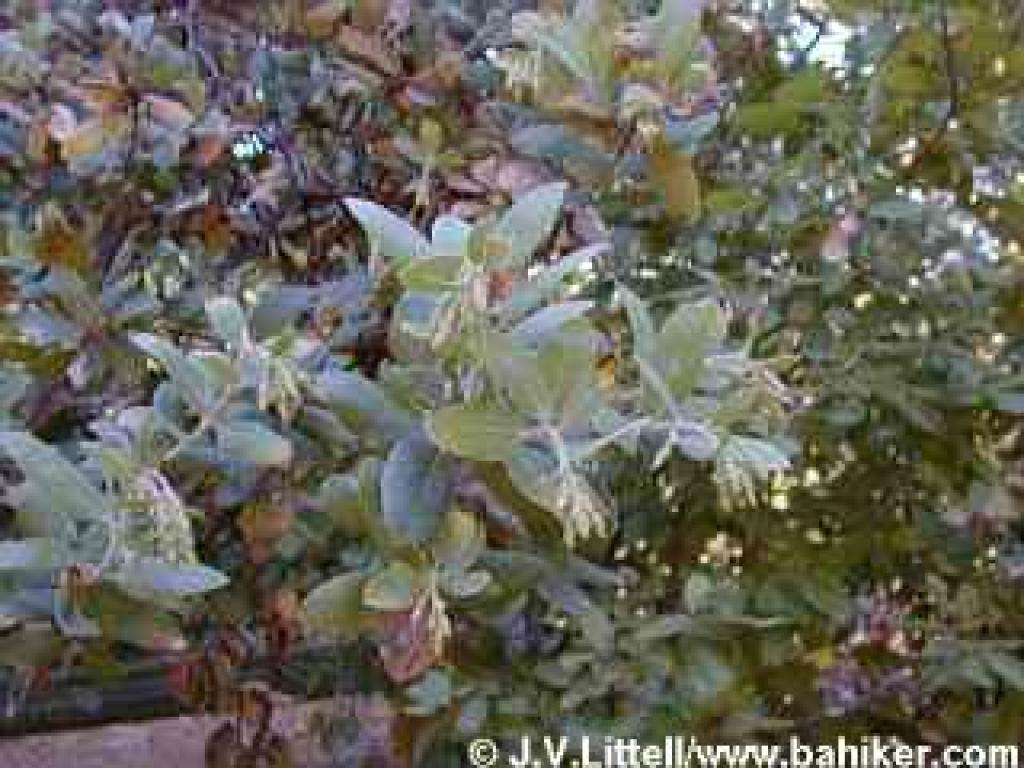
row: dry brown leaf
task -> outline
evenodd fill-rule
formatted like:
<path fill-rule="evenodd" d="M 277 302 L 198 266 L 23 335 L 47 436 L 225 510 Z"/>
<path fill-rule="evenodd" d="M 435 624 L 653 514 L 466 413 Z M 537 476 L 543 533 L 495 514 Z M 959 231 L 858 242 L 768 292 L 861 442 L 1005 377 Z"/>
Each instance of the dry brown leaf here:
<path fill-rule="evenodd" d="M 212 252 L 220 253 L 227 249 L 234 240 L 235 233 L 232 221 L 222 206 L 215 204 L 209 204 L 186 212 L 183 224 L 183 230 L 189 233 L 199 235 Z"/>
<path fill-rule="evenodd" d="M 396 58 L 380 39 L 353 26 L 346 25 L 341 27 L 336 34 L 335 39 L 344 52 L 371 66 L 379 72 L 391 76 L 396 76 L 400 74 L 400 67 Z"/>
<path fill-rule="evenodd" d="M 193 163 L 201 168 L 208 168 L 221 156 L 228 143 L 229 137 L 225 134 L 217 134 L 211 133 L 196 137 L 190 157 Z"/>
<path fill-rule="evenodd" d="M 509 297 L 519 281 L 518 275 L 512 270 L 502 270 L 491 273 L 488 288 L 488 304 L 494 305 L 503 301 Z"/>
<path fill-rule="evenodd" d="M 346 4 L 337 0 L 325 0 L 314 4 L 303 13 L 303 23 L 308 34 L 315 39 L 324 39 L 331 36 L 346 12 Z"/>
<path fill-rule="evenodd" d="M 49 266 L 59 266 L 76 271 L 83 272 L 88 268 L 90 252 L 89 244 L 80 228 L 72 227 L 67 221 L 62 211 L 53 204 L 48 204 L 41 213 L 40 230 L 35 245 L 35 254 L 38 261 Z"/>
<path fill-rule="evenodd" d="M 390 0 L 354 0 L 351 4 L 352 18 L 355 25 L 364 30 L 375 30 L 380 28 L 386 21 L 389 10 Z"/>
<path fill-rule="evenodd" d="M 189 108 L 175 100 L 155 94 L 148 94 L 145 99 L 149 109 L 150 116 L 157 122 L 170 129 L 181 131 L 186 130 L 195 121 L 195 117 Z"/>
<path fill-rule="evenodd" d="M 293 511 L 287 505 L 247 504 L 237 520 L 249 556 L 253 563 L 260 564 L 267 562 L 273 555 L 277 542 L 289 532 L 294 516 Z"/>
<path fill-rule="evenodd" d="M 103 148 L 106 133 L 103 121 L 99 118 L 89 118 L 80 122 L 72 109 L 59 103 L 52 109 L 48 125 L 49 136 L 60 145 L 62 159 L 69 161 L 96 153 Z"/>
<path fill-rule="evenodd" d="M 97 77 L 85 77 L 68 89 L 69 93 L 79 100 L 92 111 L 106 113 L 124 108 L 129 101 L 129 94 L 112 65 L 104 63 L 101 75 Z"/>
<path fill-rule="evenodd" d="M 662 194 L 666 211 L 670 216 L 692 221 L 699 217 L 701 206 L 699 181 L 694 166 L 692 156 L 668 144 L 663 138 L 659 137 L 655 142 L 649 157 L 650 180 L 654 188 Z"/>

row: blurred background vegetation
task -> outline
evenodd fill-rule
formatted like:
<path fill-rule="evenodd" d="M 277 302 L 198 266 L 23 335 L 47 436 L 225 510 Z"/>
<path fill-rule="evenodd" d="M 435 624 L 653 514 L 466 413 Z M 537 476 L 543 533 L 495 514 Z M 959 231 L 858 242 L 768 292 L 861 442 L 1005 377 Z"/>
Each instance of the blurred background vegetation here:
<path fill-rule="evenodd" d="M 1008 0 L 713 0 L 526 2 L 335 0 L 277 2 L 13 0 L 0 11 L 0 360 L 5 540 L 0 542 L 0 642 L 9 722 L 64 676 L 108 681 L 156 658 L 176 706 L 230 710 L 256 659 L 277 659 L 272 685 L 321 691 L 347 667 L 368 670 L 394 713 L 384 737 L 344 717 L 324 730 L 346 763 L 452 765 L 469 737 L 554 733 L 658 737 L 682 731 L 733 742 L 893 733 L 912 743 L 1024 743 L 1023 530 L 1024 5 Z M 500 389 L 522 372 L 487 355 L 481 323 L 521 319 L 554 294 L 539 347 L 558 337 L 563 371 L 579 366 L 615 414 L 593 409 L 586 427 L 605 451 L 582 456 L 562 479 L 583 495 L 567 507 L 523 479 L 554 464 L 527 464 L 427 413 Z M 630 425 L 646 417 L 647 362 L 667 377 L 710 432 L 651 434 Z M 403 260 L 456 239 L 474 258 L 411 275 Z M 494 266 L 464 297 L 449 285 L 472 259 Z M 565 540 L 586 510 L 607 522 L 607 535 Z M 424 561 L 460 563 L 458 582 L 425 581 Z M 601 343 L 577 357 L 576 313 Z M 661 329 L 657 365 L 644 343 L 644 322 Z M 313 664 L 287 662 L 313 647 L 333 649 Z M 447 490 L 434 510 L 435 472 Z"/>

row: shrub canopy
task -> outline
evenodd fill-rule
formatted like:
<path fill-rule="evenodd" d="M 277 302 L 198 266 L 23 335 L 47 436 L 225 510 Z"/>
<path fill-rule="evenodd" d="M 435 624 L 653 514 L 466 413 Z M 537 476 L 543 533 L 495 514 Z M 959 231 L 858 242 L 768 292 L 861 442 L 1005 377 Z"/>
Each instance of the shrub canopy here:
<path fill-rule="evenodd" d="M 42 670 L 81 667 L 102 678 L 141 653 L 169 660 L 179 693 L 194 706 L 217 706 L 217 689 L 234 687 L 228 635 L 278 659 L 329 638 L 346 642 L 336 665 L 374 664 L 397 718 L 388 746 L 350 739 L 345 758 L 355 764 L 382 749 L 396 759 L 442 764 L 473 736 L 595 732 L 658 739 L 681 730 L 724 741 L 892 733 L 914 742 L 1021 742 L 1024 717 L 1020 415 L 1024 410 L 1020 240 L 1024 238 L 1024 16 L 1013 2 L 837 0 L 483 3 L 345 0 L 233 3 L 14 0 L 0 15 L 0 382 L 4 528 L 0 548 L 0 655 L 13 689 Z"/>

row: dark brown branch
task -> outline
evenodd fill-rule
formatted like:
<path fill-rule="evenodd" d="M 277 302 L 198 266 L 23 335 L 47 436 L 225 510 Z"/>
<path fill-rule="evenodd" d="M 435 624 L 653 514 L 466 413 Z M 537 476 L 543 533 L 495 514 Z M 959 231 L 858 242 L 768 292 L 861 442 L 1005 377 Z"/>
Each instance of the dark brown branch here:
<path fill-rule="evenodd" d="M 0 717 L 0 738 L 122 722 L 133 722 L 189 714 L 190 710 L 173 690 L 169 675 L 173 662 L 145 661 L 132 665 L 125 665 L 114 679 L 100 680 L 83 670 L 73 670 L 53 680 L 47 688 L 29 691 L 13 717 Z M 262 681 L 280 692 L 308 698 L 340 693 L 381 691 L 388 687 L 384 673 L 370 656 L 366 647 L 359 644 L 340 645 L 332 644 L 296 650 L 282 663 L 270 657 L 260 657 L 245 663 L 237 673 L 235 683 Z M 9 693 L 0 683 L 0 696 Z"/>
<path fill-rule="evenodd" d="M 939 18 L 941 39 L 945 62 L 945 67 L 948 85 L 948 94 L 949 104 L 945 115 L 939 127 L 931 139 L 931 143 L 936 143 L 944 136 L 949 129 L 951 124 L 958 116 L 960 109 L 960 93 L 956 59 L 950 26 L 948 0 L 939 0 Z"/>

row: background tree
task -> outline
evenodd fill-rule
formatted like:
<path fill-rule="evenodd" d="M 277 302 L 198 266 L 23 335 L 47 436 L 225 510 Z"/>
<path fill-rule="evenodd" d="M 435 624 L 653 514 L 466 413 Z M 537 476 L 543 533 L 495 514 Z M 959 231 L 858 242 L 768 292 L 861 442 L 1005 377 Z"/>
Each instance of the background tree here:
<path fill-rule="evenodd" d="M 684 730 L 725 741 L 893 733 L 913 742 L 1019 742 L 1024 671 L 1020 657 L 1021 208 L 1024 204 L 1024 17 L 1013 3 L 753 0 L 478 4 L 326 1 L 313 3 L 13 3 L 0 20 L 0 193 L 4 202 L 3 448 L 8 537 L 0 545 L 6 630 L 0 652 L 22 681 L 45 669 L 119 670 L 136 648 L 166 656 L 192 704 L 218 705 L 209 688 L 235 684 L 226 636 L 282 658 L 329 635 L 354 639 L 339 664 L 363 665 L 368 648 L 397 716 L 392 745 L 345 737 L 346 749 L 444 764 L 469 736 L 588 731 L 654 738 Z"/>

